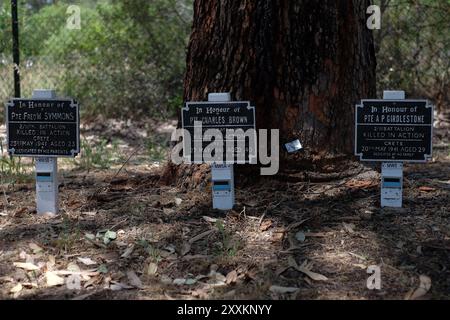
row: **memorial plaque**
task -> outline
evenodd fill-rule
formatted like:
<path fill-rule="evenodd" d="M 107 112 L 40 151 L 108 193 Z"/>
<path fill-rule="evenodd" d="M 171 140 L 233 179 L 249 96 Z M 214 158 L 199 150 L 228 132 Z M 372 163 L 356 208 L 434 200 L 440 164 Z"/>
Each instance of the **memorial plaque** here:
<path fill-rule="evenodd" d="M 224 163 L 232 164 L 235 163 L 253 163 L 257 158 L 255 108 L 248 102 L 188 102 L 182 112 L 182 127 L 189 132 L 191 137 L 190 144 L 190 148 L 184 148 L 184 153 L 185 157 L 195 163 L 204 163 L 203 155 L 199 160 L 195 158 L 195 154 L 203 154 L 204 149 L 215 141 L 204 141 L 204 135 L 207 130 L 214 129 L 218 129 L 222 134 L 225 145 L 222 146 L 223 157 Z M 201 134 L 196 136 L 195 122 L 201 122 L 202 126 Z M 227 159 L 227 152 L 234 154 L 233 159 Z M 230 143 L 234 141 L 234 148 Z M 247 131 L 252 128 L 254 131 Z"/>
<path fill-rule="evenodd" d="M 363 100 L 361 104 L 356 106 L 356 133 L 355 154 L 360 157 L 361 161 L 406 162 L 427 162 L 432 156 L 433 118 L 433 106 L 424 100 Z"/>
<path fill-rule="evenodd" d="M 79 126 L 79 106 L 74 100 L 68 99 L 12 99 L 6 105 L 8 148 L 10 155 L 15 156 L 38 157 L 75 157 L 80 151 Z"/>

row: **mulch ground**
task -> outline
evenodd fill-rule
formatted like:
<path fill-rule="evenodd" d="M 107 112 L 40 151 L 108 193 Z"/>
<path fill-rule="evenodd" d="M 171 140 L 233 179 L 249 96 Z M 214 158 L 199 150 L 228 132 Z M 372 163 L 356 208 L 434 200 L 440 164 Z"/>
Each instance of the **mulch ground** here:
<path fill-rule="evenodd" d="M 212 210 L 210 184 L 190 191 L 160 184 L 161 166 L 129 165 L 117 175 L 117 168 L 92 172 L 62 171 L 60 193 L 62 214 L 56 218 L 36 216 L 34 209 L 34 183 L 2 185 L 0 213 L 0 298 L 5 299 L 403 299 L 415 293 L 418 299 L 450 299 L 450 158 L 448 149 L 441 149 L 433 162 L 426 165 L 407 165 L 403 210 L 380 209 L 380 178 L 378 170 L 353 163 L 354 173 L 327 182 L 313 183 L 309 181 L 288 182 L 268 177 L 252 187 L 238 188 L 236 209 L 226 213 Z M 368 290 L 369 266 L 379 266 L 381 274 L 381 290 Z M 416 289 L 426 286 L 422 293 Z"/>

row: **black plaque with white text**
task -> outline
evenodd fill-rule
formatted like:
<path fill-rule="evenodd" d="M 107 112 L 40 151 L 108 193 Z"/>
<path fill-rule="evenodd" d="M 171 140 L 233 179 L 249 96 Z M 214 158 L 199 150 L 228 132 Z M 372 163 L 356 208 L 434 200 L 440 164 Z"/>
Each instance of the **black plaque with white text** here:
<path fill-rule="evenodd" d="M 182 122 L 183 128 L 190 133 L 190 151 L 185 147 L 185 157 L 190 158 L 193 163 L 204 163 L 202 153 L 216 140 L 210 139 L 205 134 L 207 131 L 213 129 L 220 132 L 223 137 L 224 144 L 221 150 L 223 154 L 224 163 L 250 163 L 256 159 L 256 134 L 255 107 L 251 106 L 249 102 L 188 102 L 182 112 Z M 201 130 L 194 125 L 201 122 Z M 233 154 L 232 159 L 227 159 L 227 154 Z"/>
<path fill-rule="evenodd" d="M 432 156 L 433 120 L 433 106 L 424 100 L 363 100 L 361 104 L 356 107 L 356 137 L 355 151 L 356 155 L 360 157 L 361 161 L 404 162 L 427 162 Z"/>
<path fill-rule="evenodd" d="M 6 113 L 7 115 L 7 126 L 8 148 L 10 154 L 14 156 L 39 157 L 75 157 L 80 151 L 79 126 L 79 106 L 74 100 L 70 99 L 44 100 L 46 99 L 13 99 L 7 103 Z"/>

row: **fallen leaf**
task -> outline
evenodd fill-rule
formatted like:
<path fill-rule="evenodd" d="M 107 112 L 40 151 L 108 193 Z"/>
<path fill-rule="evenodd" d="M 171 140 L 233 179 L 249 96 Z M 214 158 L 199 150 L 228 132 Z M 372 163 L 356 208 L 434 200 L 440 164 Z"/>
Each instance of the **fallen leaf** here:
<path fill-rule="evenodd" d="M 357 227 L 353 224 L 350 224 L 343 222 L 343 226 L 346 231 L 351 234 L 355 233 L 354 229 Z"/>
<path fill-rule="evenodd" d="M 56 260 L 54 256 L 52 255 L 51 254 L 48 258 L 48 262 L 46 264 L 47 270 L 50 270 L 51 271 L 56 264 Z"/>
<path fill-rule="evenodd" d="M 130 285 L 136 288 L 141 289 L 143 288 L 143 285 L 140 279 L 136 274 L 134 271 L 129 271 L 128 270 L 127 275 Z"/>
<path fill-rule="evenodd" d="M 87 266 L 97 265 L 97 262 L 96 262 L 89 258 L 85 258 L 79 257 L 77 260 L 83 264 Z"/>
<path fill-rule="evenodd" d="M 416 250 L 416 252 L 420 255 L 424 254 L 423 253 L 423 247 L 422 246 L 418 246 Z"/>
<path fill-rule="evenodd" d="M 122 283 L 114 283 L 110 285 L 110 290 L 115 291 L 128 290 L 133 289 L 135 288 Z"/>
<path fill-rule="evenodd" d="M 17 210 L 13 213 L 13 217 L 19 216 L 27 212 L 28 210 L 28 208 L 27 207 L 23 207 Z"/>
<path fill-rule="evenodd" d="M 160 280 L 161 282 L 162 283 L 166 285 L 169 285 L 173 283 L 174 281 L 169 277 L 165 275 L 163 275 Z"/>
<path fill-rule="evenodd" d="M 119 284 L 113 284 L 110 286 L 110 290 L 115 291 L 121 291 L 123 288 L 123 286 Z"/>
<path fill-rule="evenodd" d="M 356 254 L 352 252 L 348 252 L 348 254 L 359 259 L 359 260 L 366 261 L 367 261 L 367 257 L 361 256 L 363 255 Z"/>
<path fill-rule="evenodd" d="M 108 269 L 106 265 L 104 264 L 102 264 L 102 266 L 101 264 L 97 270 L 99 273 L 103 273 L 104 274 L 108 273 Z"/>
<path fill-rule="evenodd" d="M 312 265 L 313 264 L 308 265 L 306 261 L 297 269 L 302 272 L 307 275 L 307 276 L 313 280 L 318 281 L 328 281 L 328 278 L 325 276 L 321 274 L 317 273 L 311 271 Z"/>
<path fill-rule="evenodd" d="M 104 261 L 102 262 L 109 263 L 113 263 L 118 261 L 120 257 L 118 252 L 114 251 L 111 251 L 109 252 L 97 255 L 97 257 Z M 105 249 L 107 249 L 107 246 L 103 244 L 100 245 Z"/>
<path fill-rule="evenodd" d="M 163 212 L 164 214 L 169 216 L 174 214 L 176 211 L 174 209 L 168 208 L 163 208 Z"/>
<path fill-rule="evenodd" d="M 232 300 L 236 295 L 236 290 L 232 290 L 228 292 L 223 295 L 224 298 L 230 300 Z"/>
<path fill-rule="evenodd" d="M 357 189 L 366 189 L 375 186 L 376 184 L 374 181 L 370 180 L 353 180 L 349 181 L 345 184 L 348 188 Z"/>
<path fill-rule="evenodd" d="M 24 261 L 28 260 L 29 255 L 24 251 L 21 251 L 19 255 L 19 258 L 22 260 L 26 260 Z"/>
<path fill-rule="evenodd" d="M 117 241 L 119 242 L 116 242 L 117 247 L 127 247 L 129 246 L 128 243 L 121 241 Z"/>
<path fill-rule="evenodd" d="M 67 270 L 75 273 L 80 273 L 81 271 L 80 267 L 75 263 L 71 262 L 73 263 L 69 263 L 67 267 Z"/>
<path fill-rule="evenodd" d="M 328 278 L 323 275 L 311 271 L 313 264 L 306 261 L 300 266 L 299 267 L 295 260 L 292 256 L 288 258 L 289 264 L 289 266 L 306 275 L 313 280 L 318 281 L 328 281 Z"/>
<path fill-rule="evenodd" d="M 161 250 L 160 252 L 160 256 L 164 259 L 175 259 L 177 258 L 177 254 L 176 253 L 172 253 L 168 251 L 164 250 Z"/>
<path fill-rule="evenodd" d="M 183 200 L 180 198 L 175 198 L 175 203 L 178 207 L 179 206 L 182 204 Z"/>
<path fill-rule="evenodd" d="M 310 220 L 311 219 L 304 219 L 304 220 L 297 222 L 293 223 L 287 227 L 286 231 L 292 231 L 296 229 L 302 225 L 306 222 Z"/>
<path fill-rule="evenodd" d="M 192 244 L 204 238 L 205 238 L 210 235 L 216 231 L 217 230 L 213 229 L 208 231 L 207 231 L 200 234 L 196 236 L 189 240 L 191 241 L 188 241 Z"/>
<path fill-rule="evenodd" d="M 17 262 L 13 263 L 13 265 L 18 268 L 23 269 L 27 271 L 36 271 L 41 269 L 37 266 L 31 263 L 24 263 Z"/>
<path fill-rule="evenodd" d="M 234 270 L 230 272 L 226 277 L 226 282 L 227 284 L 231 284 L 236 282 L 238 278 L 238 274 L 236 270 Z"/>
<path fill-rule="evenodd" d="M 64 285 L 65 281 L 65 279 L 61 277 L 60 277 L 53 272 L 46 272 L 45 276 L 46 278 L 46 282 L 48 287 L 52 287 L 57 286 Z"/>
<path fill-rule="evenodd" d="M 157 273 L 158 269 L 158 265 L 154 263 L 150 263 L 148 269 L 147 273 L 148 273 L 149 276 L 155 276 Z"/>
<path fill-rule="evenodd" d="M 90 233 L 86 233 L 85 236 L 86 239 L 93 241 L 95 241 L 96 237 L 95 235 Z"/>
<path fill-rule="evenodd" d="M 111 242 L 117 239 L 117 233 L 113 231 L 107 231 L 104 236 L 103 239 L 104 244 L 107 245 Z"/>
<path fill-rule="evenodd" d="M 2 276 L 4 277 L 0 277 L 0 283 L 9 282 L 13 282 L 14 280 L 14 278 L 6 276 Z"/>
<path fill-rule="evenodd" d="M 285 235 L 285 231 L 284 231 L 279 230 L 272 233 L 271 242 L 278 243 L 276 242 L 281 242 L 283 240 Z"/>
<path fill-rule="evenodd" d="M 91 217 L 95 217 L 97 214 L 97 212 L 83 212 L 82 215 L 85 215 Z"/>
<path fill-rule="evenodd" d="M 20 292 L 21 290 L 22 292 L 23 287 L 21 283 L 19 283 L 10 290 L 10 293 L 15 294 Z"/>
<path fill-rule="evenodd" d="M 185 285 L 185 284 L 187 280 L 185 279 L 180 279 L 182 278 L 173 280 L 173 284 L 175 285 L 179 285 L 180 286 Z"/>
<path fill-rule="evenodd" d="M 197 298 L 207 300 L 208 296 L 209 296 L 209 292 L 208 288 L 199 288 L 195 290 L 194 290 L 191 292 L 192 296 Z"/>
<path fill-rule="evenodd" d="M 405 299 L 408 300 L 416 300 L 425 296 L 430 290 L 432 285 L 432 281 L 431 280 L 428 276 L 422 275 L 420 277 L 420 283 L 419 288 L 416 289 L 410 296 Z"/>
<path fill-rule="evenodd" d="M 209 217 L 207 216 L 203 216 L 203 218 L 206 222 L 213 223 L 217 223 L 218 219 Z"/>
<path fill-rule="evenodd" d="M 70 300 L 78 301 L 81 301 L 86 299 L 98 293 L 95 291 L 87 294 L 86 294 L 78 296 Z"/>
<path fill-rule="evenodd" d="M 299 288 L 293 287 L 289 287 L 275 286 L 271 286 L 269 290 L 273 293 L 280 294 L 295 293 L 299 291 Z"/>
<path fill-rule="evenodd" d="M 216 272 L 217 272 L 217 271 L 219 268 L 220 267 L 216 264 L 212 264 L 210 267 L 210 271 L 211 273 Z"/>
<path fill-rule="evenodd" d="M 91 278 L 90 280 L 86 281 L 86 282 L 83 287 L 86 289 L 94 285 L 99 283 L 99 279 L 97 278 Z"/>
<path fill-rule="evenodd" d="M 188 254 L 191 250 L 191 244 L 187 242 L 184 242 L 181 251 L 181 256 L 184 256 Z"/>
<path fill-rule="evenodd" d="M 198 280 L 192 279 L 187 279 L 185 283 L 185 285 L 193 285 L 198 282 L 196 281 Z"/>
<path fill-rule="evenodd" d="M 305 233 L 306 238 L 307 237 L 316 238 L 323 238 L 328 236 L 328 234 L 326 233 Z"/>
<path fill-rule="evenodd" d="M 211 267 L 211 271 L 209 275 L 208 276 L 210 280 L 209 282 L 211 285 L 218 286 L 222 286 L 226 284 L 226 280 L 227 278 L 222 274 L 216 271 L 218 269 Z"/>
<path fill-rule="evenodd" d="M 419 188 L 420 191 L 425 192 L 431 192 L 436 191 L 436 189 L 431 187 L 429 187 L 423 186 Z"/>
<path fill-rule="evenodd" d="M 31 283 L 27 282 L 29 283 L 24 283 L 21 285 L 25 288 L 29 289 L 38 288 L 38 284 L 36 283 Z"/>
<path fill-rule="evenodd" d="M 94 277 L 99 275 L 99 272 L 97 271 L 85 271 L 77 272 L 65 270 L 59 270 L 57 271 L 51 271 L 55 274 L 59 276 L 67 276 L 76 275 L 84 277 L 82 278 Z"/>
<path fill-rule="evenodd" d="M 174 254 L 176 251 L 175 246 L 171 244 L 171 245 L 168 246 L 163 249 L 168 252 L 170 254 Z"/>
<path fill-rule="evenodd" d="M 298 232 L 295 237 L 299 242 L 305 242 L 306 240 L 306 234 L 303 232 Z"/>

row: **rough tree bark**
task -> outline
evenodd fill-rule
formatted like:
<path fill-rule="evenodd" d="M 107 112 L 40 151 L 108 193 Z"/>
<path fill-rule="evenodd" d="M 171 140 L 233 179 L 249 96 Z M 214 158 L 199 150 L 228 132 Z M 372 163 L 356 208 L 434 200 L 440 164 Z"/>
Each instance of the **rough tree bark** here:
<path fill-rule="evenodd" d="M 218 1 L 196 0 L 194 4 L 194 23 L 188 51 L 184 101 L 201 101 L 206 99 L 208 92 L 230 92 L 235 100 L 251 100 L 257 111 L 257 124 L 259 128 L 280 129 L 282 142 L 298 136 L 307 149 L 309 158 L 320 158 L 326 155 L 348 155 L 353 154 L 354 105 L 361 98 L 376 97 L 376 64 L 372 33 L 366 26 L 366 12 L 371 0 L 224 0 Z"/>

